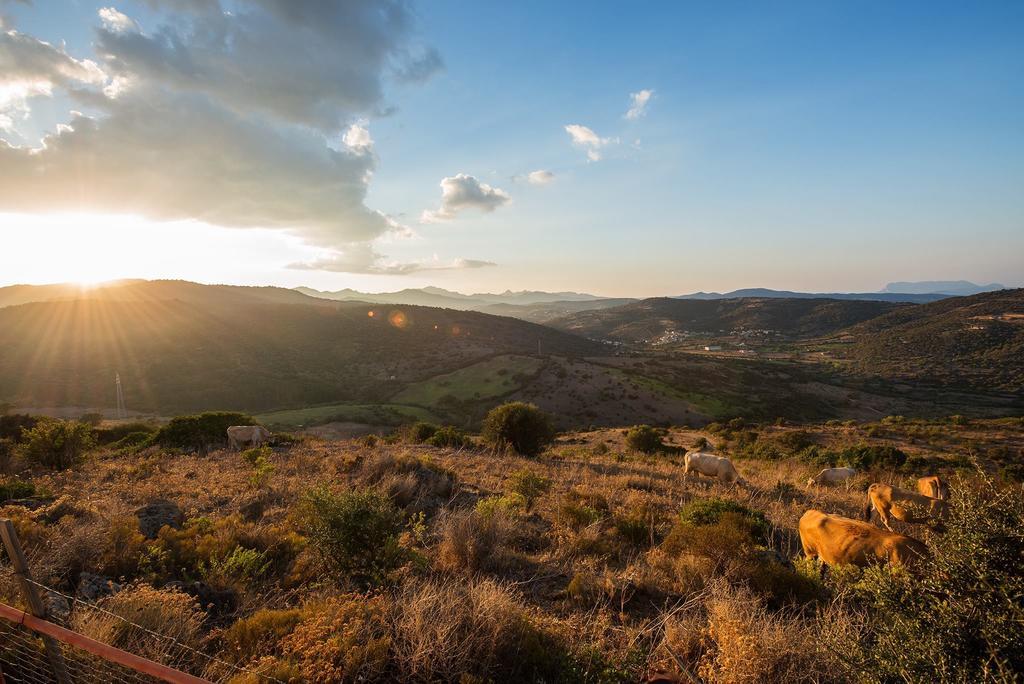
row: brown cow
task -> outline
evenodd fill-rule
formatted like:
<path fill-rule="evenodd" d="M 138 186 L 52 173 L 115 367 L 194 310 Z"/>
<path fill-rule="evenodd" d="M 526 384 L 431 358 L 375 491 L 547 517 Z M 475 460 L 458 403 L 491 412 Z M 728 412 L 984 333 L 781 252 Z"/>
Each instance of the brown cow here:
<path fill-rule="evenodd" d="M 911 537 L 879 529 L 871 524 L 810 509 L 799 520 L 799 532 L 804 554 L 809 558 L 818 558 L 828 566 L 848 564 L 864 567 L 873 563 L 886 562 L 912 567 L 927 557 L 929 553 L 927 547 L 921 542 Z"/>
<path fill-rule="evenodd" d="M 929 497 L 943 500 L 948 499 L 949 492 L 948 486 L 944 480 L 936 475 L 919 478 L 916 483 L 917 490 L 919 493 Z"/>
<path fill-rule="evenodd" d="M 867 489 L 867 500 L 864 510 L 864 520 L 869 521 L 873 510 L 877 511 L 883 524 L 888 530 L 892 531 L 890 523 L 892 517 L 907 523 L 925 523 L 931 520 L 936 520 L 940 522 L 944 519 L 947 509 L 947 505 L 945 501 L 906 490 L 879 483 L 874 483 Z M 915 516 L 907 506 L 908 504 L 927 509 L 928 514 L 924 516 Z"/>

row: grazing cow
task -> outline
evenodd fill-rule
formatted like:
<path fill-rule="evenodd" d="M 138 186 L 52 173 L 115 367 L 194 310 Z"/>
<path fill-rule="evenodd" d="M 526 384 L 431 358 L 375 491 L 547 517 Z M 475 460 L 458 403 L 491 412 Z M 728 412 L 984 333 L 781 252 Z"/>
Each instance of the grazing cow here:
<path fill-rule="evenodd" d="M 824 469 L 817 475 L 808 480 L 808 486 L 817 485 L 833 485 L 842 483 L 847 481 L 858 473 L 855 469 L 847 467 L 829 468 Z"/>
<path fill-rule="evenodd" d="M 948 486 L 945 481 L 936 475 L 919 478 L 916 483 L 917 490 L 919 493 L 932 498 L 946 500 L 949 494 Z"/>
<path fill-rule="evenodd" d="M 809 558 L 818 558 L 828 566 L 848 564 L 864 567 L 875 562 L 887 562 L 912 567 L 929 556 L 928 549 L 923 543 L 911 537 L 879 529 L 871 524 L 810 509 L 799 520 L 799 533 L 804 554 Z"/>
<path fill-rule="evenodd" d="M 702 452 L 688 452 L 684 458 L 684 473 L 696 472 L 697 474 L 716 478 L 724 483 L 731 483 L 744 484 L 745 482 L 739 475 L 730 460 L 724 457 Z"/>
<path fill-rule="evenodd" d="M 241 445 L 248 444 L 257 447 L 268 441 L 271 435 L 267 429 L 261 426 L 251 425 L 253 426 L 232 426 L 227 428 L 227 432 L 229 448 L 234 449 L 239 449 Z"/>
<path fill-rule="evenodd" d="M 945 516 L 947 509 L 947 505 L 945 501 L 906 490 L 879 483 L 874 483 L 867 489 L 867 500 L 864 510 L 864 520 L 870 520 L 872 510 L 876 510 L 884 526 L 891 531 L 890 519 L 894 518 L 909 523 L 924 523 L 932 519 L 942 520 Z M 907 507 L 908 504 L 926 508 L 928 513 L 926 516 L 914 516 L 912 511 Z"/>

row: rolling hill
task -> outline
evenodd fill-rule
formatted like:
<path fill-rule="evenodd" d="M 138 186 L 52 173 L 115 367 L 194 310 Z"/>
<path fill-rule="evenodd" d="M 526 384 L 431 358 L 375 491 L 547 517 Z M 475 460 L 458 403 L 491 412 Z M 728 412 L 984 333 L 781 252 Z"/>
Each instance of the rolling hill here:
<path fill-rule="evenodd" d="M 985 391 L 998 390 L 1019 393 L 1024 389 L 1024 289 L 996 291 L 897 309 L 853 327 L 848 331 L 855 341 L 845 351 L 857 370 L 863 373 L 898 379 L 933 382 L 948 386 L 963 386 Z"/>
<path fill-rule="evenodd" d="M 950 293 L 928 292 L 909 292 L 887 291 L 872 293 L 812 293 L 776 290 L 765 288 L 746 288 L 725 293 L 709 292 L 699 292 L 673 297 L 678 299 L 717 300 L 726 299 L 749 298 L 815 299 L 857 300 L 911 303 L 925 303 L 939 300 L 956 295 Z"/>
<path fill-rule="evenodd" d="M 26 406 L 113 406 L 114 373 L 121 375 L 130 409 L 167 413 L 220 407 L 256 411 L 343 401 L 379 402 L 412 382 L 457 369 L 496 354 L 536 353 L 539 343 L 544 353 L 574 356 L 596 352 L 599 345 L 559 331 L 515 319 L 472 312 L 410 306 L 388 306 L 318 300 L 289 289 L 212 286 L 176 281 L 155 281 L 104 289 L 72 299 L 10 306 L 0 310 L 0 400 Z"/>
<path fill-rule="evenodd" d="M 698 335 L 726 333 L 737 330 L 769 330 L 789 339 L 802 339 L 826 335 L 908 305 L 873 301 L 814 299 L 750 298 L 723 300 L 653 298 L 608 309 L 584 311 L 550 321 L 550 326 L 594 339 L 612 340 L 627 343 L 645 343 L 672 331 L 687 332 Z"/>

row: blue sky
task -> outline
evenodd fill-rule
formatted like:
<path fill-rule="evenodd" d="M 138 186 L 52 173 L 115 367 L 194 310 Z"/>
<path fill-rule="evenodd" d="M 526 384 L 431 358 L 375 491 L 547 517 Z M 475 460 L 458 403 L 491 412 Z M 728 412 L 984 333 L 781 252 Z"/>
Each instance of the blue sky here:
<path fill-rule="evenodd" d="M 378 65 L 365 67 L 381 85 L 381 96 L 338 116 L 345 126 L 356 123 L 373 138 L 362 209 L 382 213 L 397 230 L 375 228 L 370 240 L 327 240 L 331 220 L 292 230 L 275 213 L 263 227 L 247 213 L 244 230 L 232 214 L 223 221 L 136 202 L 130 217 L 111 217 L 116 201 L 57 208 L 0 201 L 10 248 L 0 259 L 0 282 L 54 280 L 63 271 L 80 278 L 174 276 L 200 280 L 382 290 L 431 284 L 466 291 L 521 289 L 582 290 L 611 295 L 651 295 L 757 286 L 804 290 L 877 290 L 890 280 L 959 279 L 1024 286 L 1024 6 L 1020 3 L 623 3 L 465 3 L 432 1 L 413 5 L 406 32 L 388 43 L 397 55 L 435 49 L 444 66 L 418 79 L 397 78 Z M 75 60 L 94 59 L 109 79 L 122 68 L 96 54 L 99 3 L 38 1 L 2 5 L 14 30 L 64 48 Z M 34 146 L 74 109 L 102 118 L 58 86 L 28 99 L 4 137 L 13 145 Z M 123 31 L 150 35 L 175 18 L 135 2 L 112 5 L 135 24 Z M 92 233 L 96 241 L 69 240 L 74 249 L 47 265 L 35 253 L 41 242 L 72 231 Z M 440 183 L 459 174 L 469 177 L 455 189 L 481 192 L 444 210 Z M 595 162 L 565 131 L 574 123 L 604 139 Z M 626 119 L 631 93 L 653 91 L 642 116 Z M 335 148 L 344 130 L 321 126 L 315 134 Z M 527 174 L 549 170 L 551 182 L 530 184 Z M 248 3 L 230 3 L 222 9 L 238 13 L 252 11 Z M 424 211 L 444 214 L 444 221 L 422 222 Z M 226 266 L 222 250 L 238 254 L 240 263 Z M 307 77 L 298 61 L 291 79 Z M 81 250 L 95 248 L 84 267 Z M 349 236 L 342 216 L 336 232 Z M 280 130 L 297 122 L 271 122 Z"/>

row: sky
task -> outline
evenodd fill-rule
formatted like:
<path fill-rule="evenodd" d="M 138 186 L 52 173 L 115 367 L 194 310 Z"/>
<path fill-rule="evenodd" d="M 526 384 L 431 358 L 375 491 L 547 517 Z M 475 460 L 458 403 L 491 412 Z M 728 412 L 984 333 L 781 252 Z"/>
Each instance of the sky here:
<path fill-rule="evenodd" d="M 877 291 L 890 281 L 962 279 L 1024 287 L 1024 3 L 886 2 L 645 3 L 455 2 L 252 0 L 0 1 L 0 285 L 138 277 L 376 291 L 431 285 L 467 292 L 532 289 L 583 291 L 612 296 L 651 296 L 757 287 L 810 291 Z"/>

